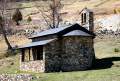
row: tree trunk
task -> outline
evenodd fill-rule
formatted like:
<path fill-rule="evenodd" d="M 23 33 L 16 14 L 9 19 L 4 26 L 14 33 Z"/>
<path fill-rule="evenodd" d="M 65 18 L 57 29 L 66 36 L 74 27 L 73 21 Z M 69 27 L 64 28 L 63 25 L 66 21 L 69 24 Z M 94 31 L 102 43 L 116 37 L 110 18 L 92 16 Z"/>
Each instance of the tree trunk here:
<path fill-rule="evenodd" d="M 57 27 L 56 26 L 55 21 L 55 9 L 56 11 L 55 4 L 55 0 L 53 0 L 53 6 L 52 11 L 53 23 L 53 28 Z"/>
<path fill-rule="evenodd" d="M 4 30 L 2 23 L 1 26 L 0 25 L 2 33 L 6 43 L 8 47 L 8 50 L 11 50 L 12 48 L 12 47 L 9 42 L 6 35 L 5 28 Z"/>
<path fill-rule="evenodd" d="M 53 8 L 53 14 L 52 12 L 53 18 L 53 28 L 55 28 L 55 10 Z"/>

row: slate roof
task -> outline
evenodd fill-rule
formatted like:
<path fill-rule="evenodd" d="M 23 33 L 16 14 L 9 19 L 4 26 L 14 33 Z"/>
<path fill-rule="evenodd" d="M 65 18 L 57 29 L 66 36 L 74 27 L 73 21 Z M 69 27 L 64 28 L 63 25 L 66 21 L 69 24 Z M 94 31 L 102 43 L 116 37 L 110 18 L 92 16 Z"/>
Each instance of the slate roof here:
<path fill-rule="evenodd" d="M 91 35 L 87 33 L 80 30 L 76 30 L 72 31 L 64 35 L 65 36 L 91 36 Z"/>
<path fill-rule="evenodd" d="M 87 33 L 85 34 L 89 34 L 89 36 L 95 36 L 95 34 L 94 33 L 89 31 L 85 28 L 81 26 L 78 24 L 73 24 L 75 25 L 70 25 L 65 27 L 61 27 L 52 29 L 46 30 L 42 32 L 38 33 L 38 34 L 31 37 L 30 38 L 30 39 L 38 37 L 48 36 L 51 35 L 55 35 L 62 36 L 74 30 L 81 30 L 83 32 L 85 33 L 83 34 Z"/>
<path fill-rule="evenodd" d="M 27 48 L 32 47 L 45 45 L 57 39 L 50 39 L 48 40 L 41 41 L 33 42 L 32 42 L 23 46 L 19 47 L 20 49 L 25 48 Z"/>
<path fill-rule="evenodd" d="M 85 8 L 83 8 L 79 14 L 82 13 L 93 12 L 92 10 L 87 8 L 86 6 Z"/>
<path fill-rule="evenodd" d="M 51 29 L 49 29 L 41 32 L 36 35 L 34 35 L 31 37 L 29 38 L 33 38 L 43 36 L 54 34 L 55 34 L 73 25 L 69 25 L 67 26 L 62 27 Z"/>
<path fill-rule="evenodd" d="M 40 37 L 52 35 L 57 35 L 58 37 L 61 36 L 90 36 L 95 37 L 95 34 L 94 33 L 89 31 L 85 28 L 81 26 L 78 24 L 73 24 L 75 25 L 71 25 L 64 27 L 62 27 L 51 29 L 41 32 L 38 34 L 30 38 L 31 39 L 38 37 Z M 23 46 L 19 47 L 20 49 L 25 48 L 33 47 L 38 46 L 45 45 L 57 39 L 57 38 L 53 39 L 45 40 L 42 41 L 32 42 Z"/>

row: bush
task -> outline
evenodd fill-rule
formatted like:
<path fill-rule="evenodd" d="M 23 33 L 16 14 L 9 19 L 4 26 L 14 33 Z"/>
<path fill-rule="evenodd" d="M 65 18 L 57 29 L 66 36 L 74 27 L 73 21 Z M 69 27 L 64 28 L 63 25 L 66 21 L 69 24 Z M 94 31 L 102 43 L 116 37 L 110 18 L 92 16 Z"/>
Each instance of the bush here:
<path fill-rule="evenodd" d="M 19 25 L 19 20 L 20 22 L 23 18 L 22 19 L 22 14 L 19 9 L 16 9 L 16 10 L 13 15 L 12 18 L 12 20 L 16 22 L 16 25 Z"/>
<path fill-rule="evenodd" d="M 13 56 L 21 52 L 19 51 L 21 50 L 15 49 L 11 49 L 13 50 L 7 50 L 5 54 L 5 57 Z"/>
<path fill-rule="evenodd" d="M 29 22 L 33 21 L 31 20 L 33 19 L 29 16 L 27 20 Z"/>
<path fill-rule="evenodd" d="M 116 49 L 115 47 L 114 52 L 120 52 L 120 51 L 117 47 Z"/>

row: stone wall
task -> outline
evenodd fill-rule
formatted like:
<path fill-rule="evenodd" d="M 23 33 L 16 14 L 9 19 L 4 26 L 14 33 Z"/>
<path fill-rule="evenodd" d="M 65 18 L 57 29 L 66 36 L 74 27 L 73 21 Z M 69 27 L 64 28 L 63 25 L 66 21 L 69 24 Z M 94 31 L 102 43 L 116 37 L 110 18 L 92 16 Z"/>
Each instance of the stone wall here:
<path fill-rule="evenodd" d="M 95 57 L 93 45 L 93 39 L 90 37 L 83 37 L 75 36 L 77 37 L 73 36 L 75 37 L 64 37 L 63 40 L 63 50 L 62 59 L 62 63 L 61 70 L 64 71 L 71 71 L 80 70 L 84 70 L 89 69 L 92 65 L 92 61 L 94 58 Z"/>
<path fill-rule="evenodd" d="M 21 62 L 20 66 L 20 70 L 24 71 L 37 72 L 44 72 L 45 68 L 44 67 L 44 61 L 40 60 L 41 61 L 35 61 L 25 62 Z"/>
<path fill-rule="evenodd" d="M 88 69 L 92 66 L 92 62 L 95 57 L 93 45 L 93 41 L 92 37 L 87 37 L 75 36 L 73 37 L 65 37 L 61 39 L 59 39 L 50 43 L 45 46 L 45 71 L 47 72 L 62 71 L 73 71 L 84 70 Z"/>
<path fill-rule="evenodd" d="M 45 71 L 48 72 L 59 72 L 60 70 L 61 65 L 60 62 L 61 61 L 60 54 L 62 53 L 59 42 L 61 41 L 58 40 L 56 40 L 50 43 L 45 46 Z"/>
<path fill-rule="evenodd" d="M 56 40 L 55 40 L 48 44 L 44 46 L 43 53 L 43 59 L 45 60 L 41 61 L 35 61 L 21 62 L 21 64 L 20 69 L 24 71 L 28 71 L 41 72 L 51 72 L 68 71 L 73 71 L 84 70 L 88 69 L 92 66 L 92 62 L 95 58 L 93 43 L 93 39 L 94 38 L 90 37 L 75 36 L 71 37 L 66 37 L 60 38 Z"/>

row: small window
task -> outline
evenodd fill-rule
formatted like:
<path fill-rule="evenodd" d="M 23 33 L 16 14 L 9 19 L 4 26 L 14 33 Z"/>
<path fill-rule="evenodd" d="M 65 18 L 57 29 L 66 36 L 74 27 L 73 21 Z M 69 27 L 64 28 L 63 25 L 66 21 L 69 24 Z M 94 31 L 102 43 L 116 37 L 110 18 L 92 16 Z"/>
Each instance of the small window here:
<path fill-rule="evenodd" d="M 81 22 L 83 25 L 86 24 L 87 19 L 85 18 L 87 18 L 86 15 L 87 17 L 86 13 L 82 13 L 81 16 Z"/>
<path fill-rule="evenodd" d="M 81 18 L 81 22 L 83 25 L 84 21 L 84 18 L 82 17 L 84 17 L 82 12 Z"/>
<path fill-rule="evenodd" d="M 84 13 L 84 21 L 82 22 L 86 23 L 86 13 Z"/>

